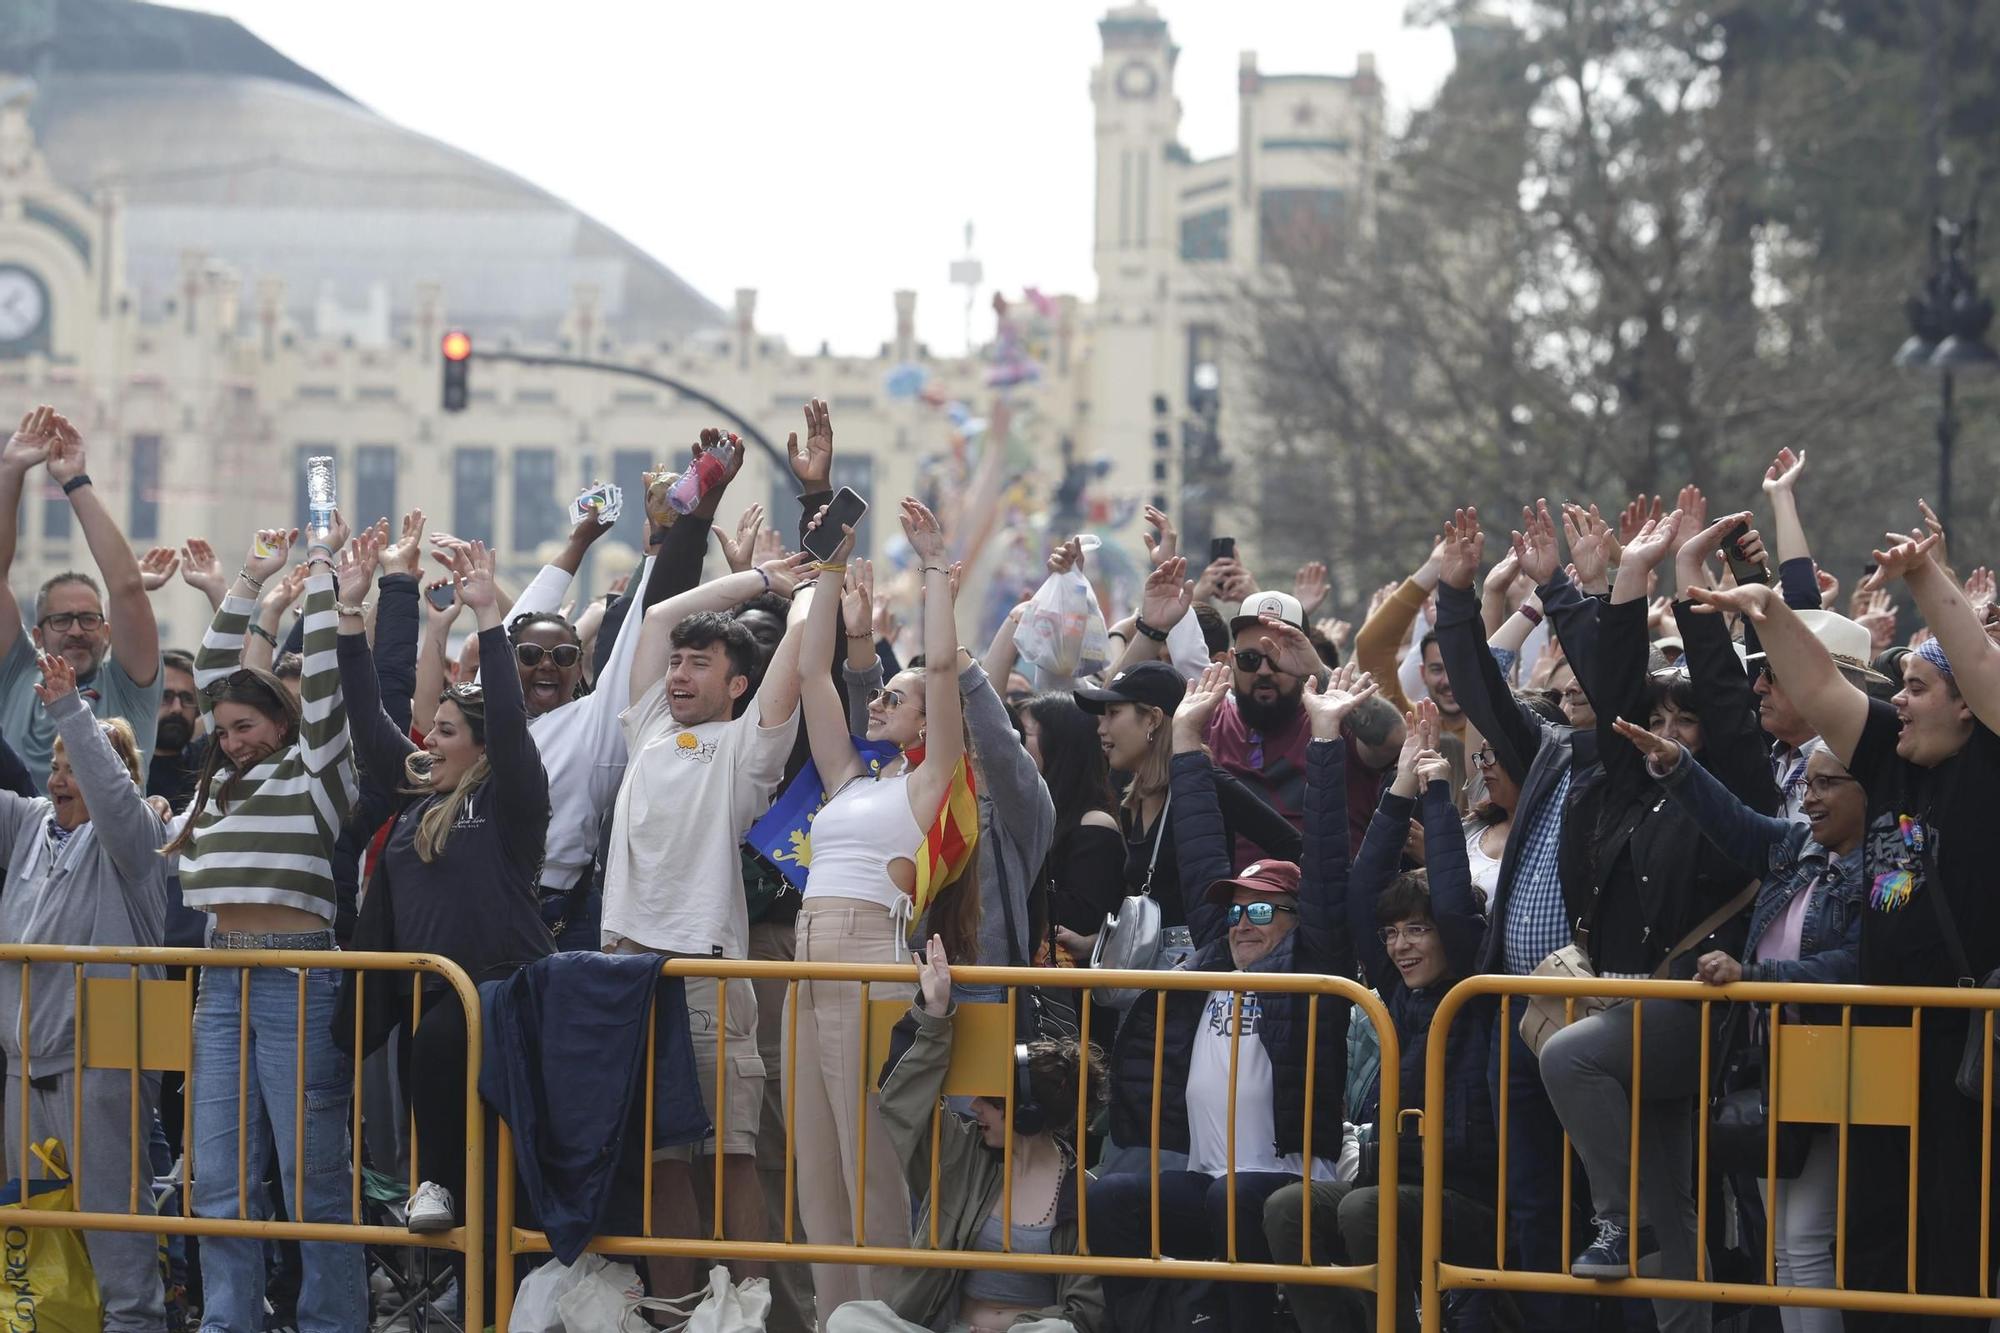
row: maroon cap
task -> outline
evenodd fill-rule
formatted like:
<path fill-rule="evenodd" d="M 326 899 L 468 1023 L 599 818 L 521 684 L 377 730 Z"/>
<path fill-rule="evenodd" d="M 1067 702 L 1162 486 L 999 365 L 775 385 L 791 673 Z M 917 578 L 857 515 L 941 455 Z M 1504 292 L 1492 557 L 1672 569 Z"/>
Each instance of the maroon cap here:
<path fill-rule="evenodd" d="M 1294 862 L 1276 860 L 1264 860 L 1253 863 L 1234 878 L 1218 880 L 1210 886 L 1205 899 L 1212 904 L 1226 904 L 1239 888 L 1263 894 L 1298 896 L 1301 882 L 1301 870 Z"/>

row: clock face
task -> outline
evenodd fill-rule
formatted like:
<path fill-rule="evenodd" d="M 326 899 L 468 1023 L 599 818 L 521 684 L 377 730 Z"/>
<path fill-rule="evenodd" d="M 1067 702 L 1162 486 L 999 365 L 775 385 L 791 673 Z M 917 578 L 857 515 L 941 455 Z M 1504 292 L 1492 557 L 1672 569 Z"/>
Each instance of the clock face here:
<path fill-rule="evenodd" d="M 1130 99 L 1143 99 L 1151 96 L 1157 87 L 1157 78 L 1151 66 L 1138 61 L 1131 61 L 1120 67 L 1117 76 L 1117 89 L 1121 96 Z"/>
<path fill-rule="evenodd" d="M 39 278 L 29 270 L 18 265 L 0 264 L 0 344 L 23 341 L 43 326 L 48 308 L 46 289 Z"/>

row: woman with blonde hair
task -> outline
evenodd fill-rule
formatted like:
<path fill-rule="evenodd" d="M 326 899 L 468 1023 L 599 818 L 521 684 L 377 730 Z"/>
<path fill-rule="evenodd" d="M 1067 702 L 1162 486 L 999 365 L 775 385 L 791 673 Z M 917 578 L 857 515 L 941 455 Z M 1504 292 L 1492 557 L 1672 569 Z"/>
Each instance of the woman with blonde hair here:
<path fill-rule="evenodd" d="M 35 690 L 56 731 L 46 798 L 0 793 L 0 852 L 8 871 L 0 902 L 0 939 L 21 943 L 103 946 L 158 946 L 164 941 L 168 865 L 157 853 L 168 836 L 165 819 L 144 797 L 138 747 L 130 724 L 120 718 L 97 720 L 77 693 L 74 670 L 62 656 L 40 656 L 43 681 Z M 75 1087 L 76 989 L 70 964 L 0 965 L 0 1044 L 10 1070 L 33 1081 L 25 1087 L 29 1139 L 58 1137 L 80 1182 L 82 1210 L 122 1214 L 130 1209 L 131 1078 L 125 1069 L 88 1069 Z M 103 1299 L 106 1330 L 160 1329 L 166 1315 L 153 1235 L 89 1230 L 85 1236 Z M 17 1081 L 6 1095 L 6 1142 L 20 1151 L 23 1084 Z M 139 1124 L 149 1124 L 157 1101 L 157 1074 L 139 1079 Z M 24 969 L 31 1008 L 24 1040 L 20 1015 Z M 128 967 L 86 968 L 86 973 L 129 978 Z M 9 1154 L 6 1175 L 24 1170 Z M 161 969 L 148 966 L 140 975 L 158 979 Z"/>
<path fill-rule="evenodd" d="M 933 513 L 912 498 L 903 500 L 899 517 L 922 570 L 925 668 L 901 671 L 876 693 L 868 707 L 867 739 L 895 743 L 898 754 L 872 771 L 856 750 L 837 691 L 824 672 L 804 672 L 801 700 L 814 763 L 829 795 L 812 826 L 812 860 L 796 926 L 798 962 L 905 963 L 923 845 L 953 789 L 962 758 L 970 764 L 956 665 L 959 650 L 945 538 Z M 798 1159 L 815 1165 L 798 1173 L 798 1205 L 809 1242 L 816 1244 L 853 1245 L 857 1198 L 868 1245 L 894 1248 L 910 1244 L 909 1191 L 892 1145 L 883 1136 L 877 1097 L 869 1093 L 864 1117 L 858 1113 L 864 1084 L 873 1078 L 860 1059 L 863 1013 L 858 983 L 805 982 L 797 986 L 786 1023 L 796 1022 L 798 1058 L 784 1070 L 788 1103 L 794 1106 Z M 953 957 L 975 957 L 979 908 L 977 855 L 966 855 L 963 870 L 933 893 L 923 918 Z M 833 659 L 841 577 L 854 540 L 847 527 L 831 559 L 818 567 L 832 578 L 812 595 L 799 657 L 805 663 Z M 847 1301 L 886 1298 L 897 1284 L 897 1269 L 814 1264 L 814 1290 L 821 1323 Z M 869 1135 L 866 1181 L 859 1176 L 861 1134 Z"/>

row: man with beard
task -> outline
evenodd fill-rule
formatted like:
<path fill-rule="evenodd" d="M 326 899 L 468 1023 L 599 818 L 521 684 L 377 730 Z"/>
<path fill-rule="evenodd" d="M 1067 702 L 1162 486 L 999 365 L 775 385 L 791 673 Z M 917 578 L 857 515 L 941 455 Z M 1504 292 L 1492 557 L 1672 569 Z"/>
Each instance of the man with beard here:
<path fill-rule="evenodd" d="M 183 807 L 194 789 L 206 747 L 194 677 L 192 656 L 181 649 L 167 650 L 162 657 L 162 687 L 157 719 L 155 745 L 148 772 L 147 795 L 162 797 L 177 811 Z"/>
<path fill-rule="evenodd" d="M 49 406 L 40 406 L 27 413 L 0 452 L 0 732 L 21 756 L 39 787 L 47 783 L 55 732 L 33 690 L 39 681 L 38 650 L 63 656 L 77 675 L 77 691 L 98 718 L 124 717 L 133 727 L 143 762 L 149 762 L 163 683 L 158 630 L 136 556 L 85 470 L 85 445 L 75 426 Z M 7 582 L 15 551 L 22 494 L 27 474 L 42 464 L 67 499 L 98 570 L 98 579 L 74 571 L 57 574 L 37 590 L 32 633 L 23 633 L 20 609 Z"/>

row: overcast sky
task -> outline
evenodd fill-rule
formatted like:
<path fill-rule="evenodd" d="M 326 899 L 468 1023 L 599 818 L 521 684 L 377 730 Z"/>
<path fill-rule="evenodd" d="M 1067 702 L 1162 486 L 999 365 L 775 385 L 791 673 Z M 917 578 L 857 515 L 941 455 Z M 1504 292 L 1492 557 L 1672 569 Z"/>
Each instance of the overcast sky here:
<path fill-rule="evenodd" d="M 956 0 L 782 0 L 696 5 L 679 0 L 572 0 L 555 5 L 467 0 L 348 0 L 337 6 L 285 0 L 205 0 L 192 6 L 233 16 L 281 51 L 391 119 L 478 155 L 564 197 L 642 246 L 727 310 L 737 287 L 759 288 L 758 324 L 804 351 L 828 341 L 836 352 L 868 353 L 893 332 L 892 290 L 917 289 L 920 335 L 941 353 L 962 347 L 963 295 L 946 277 L 971 219 L 986 275 L 974 336 L 986 336 L 990 289 L 1091 293 L 1092 114 L 1087 81 L 1101 50 L 1095 23 L 1108 6 L 1088 0 L 1017 0 L 1007 5 Z M 1176 78 L 1184 143 L 1199 158 L 1230 151 L 1234 138 L 1238 52 L 1255 49 L 1264 72 L 1351 74 L 1358 51 L 1374 51 L 1394 116 L 1428 100 L 1451 66 L 1450 40 L 1442 29 L 1404 29 L 1401 0 L 1169 0 L 1159 6 L 1182 50 Z"/>

